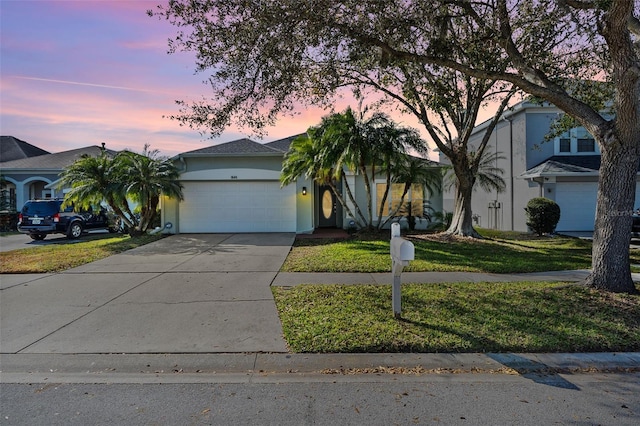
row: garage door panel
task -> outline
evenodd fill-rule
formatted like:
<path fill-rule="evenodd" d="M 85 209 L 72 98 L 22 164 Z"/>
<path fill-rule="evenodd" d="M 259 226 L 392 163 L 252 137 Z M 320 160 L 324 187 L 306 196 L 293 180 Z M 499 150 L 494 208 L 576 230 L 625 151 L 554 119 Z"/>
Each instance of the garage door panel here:
<path fill-rule="evenodd" d="M 295 192 L 295 186 L 280 188 L 280 183 L 276 181 L 246 182 L 238 182 L 202 181 L 200 182 L 184 182 L 184 201 L 180 203 L 179 214 L 180 232 L 295 232 L 296 228 Z"/>
<path fill-rule="evenodd" d="M 581 182 L 579 183 L 558 183 L 556 187 L 556 201 L 561 210 L 561 217 L 556 229 L 558 231 L 590 231 L 594 230 L 597 192 L 597 183 L 593 182 Z"/>

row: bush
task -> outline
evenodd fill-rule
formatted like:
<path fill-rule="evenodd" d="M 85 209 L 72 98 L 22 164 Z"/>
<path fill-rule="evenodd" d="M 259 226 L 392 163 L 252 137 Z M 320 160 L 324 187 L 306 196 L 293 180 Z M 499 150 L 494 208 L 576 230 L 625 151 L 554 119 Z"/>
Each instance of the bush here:
<path fill-rule="evenodd" d="M 530 199 L 525 210 L 527 214 L 527 226 L 530 228 L 540 236 L 546 233 L 553 233 L 560 218 L 560 208 L 558 204 L 549 199 L 541 197 Z"/>

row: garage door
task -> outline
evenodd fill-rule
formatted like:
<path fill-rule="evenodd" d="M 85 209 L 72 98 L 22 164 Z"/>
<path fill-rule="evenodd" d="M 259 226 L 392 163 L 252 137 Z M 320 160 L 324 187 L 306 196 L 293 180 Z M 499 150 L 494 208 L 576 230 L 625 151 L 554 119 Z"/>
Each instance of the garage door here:
<path fill-rule="evenodd" d="M 295 185 L 290 185 L 281 189 L 278 181 L 225 182 L 221 181 L 200 181 L 198 182 L 183 182 L 184 201 L 180 202 L 179 213 L 179 232 L 184 233 L 264 232 L 296 232 Z"/>
<path fill-rule="evenodd" d="M 556 186 L 556 201 L 560 207 L 561 211 L 561 217 L 556 229 L 558 231 L 594 231 L 597 191 L 597 183 L 558 183 Z"/>

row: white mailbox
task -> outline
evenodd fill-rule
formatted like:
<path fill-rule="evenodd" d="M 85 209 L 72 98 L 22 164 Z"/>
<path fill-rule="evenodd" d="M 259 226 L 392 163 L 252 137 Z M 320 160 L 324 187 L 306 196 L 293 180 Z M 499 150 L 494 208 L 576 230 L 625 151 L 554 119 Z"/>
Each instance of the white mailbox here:
<path fill-rule="evenodd" d="M 400 237 L 395 237 L 391 239 L 391 256 L 394 261 L 409 261 L 414 260 L 415 254 L 415 249 L 413 243 L 404 239 Z"/>
<path fill-rule="evenodd" d="M 410 261 L 414 260 L 415 256 L 415 248 L 413 244 L 400 236 L 400 227 L 398 223 L 393 223 L 391 229 L 390 253 L 392 261 L 392 275 L 393 279 L 392 286 L 392 305 L 395 318 L 400 318 L 401 314 L 401 274 L 404 266 L 408 266 Z"/>

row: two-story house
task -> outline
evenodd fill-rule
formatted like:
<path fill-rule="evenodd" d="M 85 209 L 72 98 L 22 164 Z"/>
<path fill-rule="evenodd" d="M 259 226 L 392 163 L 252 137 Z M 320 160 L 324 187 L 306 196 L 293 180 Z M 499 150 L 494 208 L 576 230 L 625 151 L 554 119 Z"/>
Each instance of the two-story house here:
<path fill-rule="evenodd" d="M 525 207 L 530 199 L 536 197 L 545 197 L 555 201 L 561 208 L 561 217 L 556 232 L 594 231 L 596 201 L 600 160 L 599 146 L 591 135 L 582 127 L 574 128 L 560 136 L 547 140 L 551 124 L 563 112 L 552 105 L 522 101 L 505 112 L 491 135 L 487 150 L 491 152 L 498 152 L 502 158 L 497 160 L 497 166 L 504 171 L 503 175 L 506 185 L 505 191 L 488 193 L 479 188 L 474 191 L 472 201 L 474 225 L 481 227 L 505 230 L 527 231 Z M 485 122 L 475 127 L 470 142 L 471 146 L 480 142 L 489 123 Z M 453 211 L 453 189 L 443 193 L 443 204 L 445 211 Z M 636 184 L 636 200 L 640 200 L 640 187 Z M 441 158 L 442 163 L 446 163 L 446 158 Z"/>

